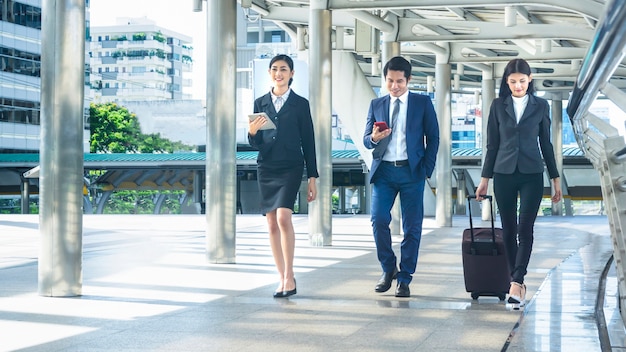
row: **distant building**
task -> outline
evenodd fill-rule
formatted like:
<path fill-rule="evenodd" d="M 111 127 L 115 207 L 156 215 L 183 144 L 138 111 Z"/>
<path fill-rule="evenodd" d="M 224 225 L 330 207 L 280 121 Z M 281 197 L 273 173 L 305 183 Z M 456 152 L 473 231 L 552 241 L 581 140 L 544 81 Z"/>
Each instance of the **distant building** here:
<path fill-rule="evenodd" d="M 206 145 L 206 120 L 205 115 L 206 109 L 201 100 L 163 100 L 161 101 L 127 101 L 123 103 L 123 106 L 136 115 L 141 127 L 141 132 L 145 134 L 159 134 L 163 137 L 175 142 L 177 141 L 192 146 Z"/>
<path fill-rule="evenodd" d="M 0 0 L 0 46 L 0 152 L 20 152 L 37 151 L 39 147 L 40 104 L 41 42 L 41 1 L 18 2 L 11 0 Z"/>
<path fill-rule="evenodd" d="M 192 56 L 191 37 L 167 29 L 146 18 L 118 18 L 115 26 L 91 27 L 91 40 L 88 47 L 90 68 L 91 68 L 89 81 L 93 94 L 93 103 L 103 103 L 117 101 L 147 101 L 191 99 L 191 94 L 186 92 L 186 88 L 191 88 L 193 82 L 185 77 L 184 73 L 190 73 L 192 69 Z"/>
<path fill-rule="evenodd" d="M 40 146 L 41 58 L 41 35 L 42 19 L 41 0 L 0 0 L 0 153 L 31 153 L 38 152 Z M 87 36 L 89 32 L 89 0 L 85 0 Z M 88 131 L 85 131 L 85 147 L 88 151 Z M 86 102 L 85 113 L 85 122 L 88 115 L 88 106 Z"/>

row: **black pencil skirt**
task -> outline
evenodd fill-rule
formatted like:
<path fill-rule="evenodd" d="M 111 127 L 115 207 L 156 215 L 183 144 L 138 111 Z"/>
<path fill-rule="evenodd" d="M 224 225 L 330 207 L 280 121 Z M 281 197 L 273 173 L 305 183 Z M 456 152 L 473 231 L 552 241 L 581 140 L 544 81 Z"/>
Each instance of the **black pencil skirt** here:
<path fill-rule="evenodd" d="M 278 208 L 287 208 L 293 210 L 297 195 L 301 185 L 303 172 L 304 168 L 304 164 L 278 167 L 274 165 L 270 166 L 259 163 L 257 171 L 257 176 L 261 200 L 261 210 L 263 215 Z"/>

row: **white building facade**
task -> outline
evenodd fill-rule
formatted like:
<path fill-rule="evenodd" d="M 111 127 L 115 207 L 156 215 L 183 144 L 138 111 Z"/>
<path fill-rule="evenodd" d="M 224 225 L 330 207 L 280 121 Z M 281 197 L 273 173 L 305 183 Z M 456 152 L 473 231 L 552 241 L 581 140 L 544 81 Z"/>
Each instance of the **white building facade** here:
<path fill-rule="evenodd" d="M 150 101 L 191 99 L 190 91 L 192 84 L 190 76 L 192 68 L 192 54 L 191 37 L 158 26 L 152 21 L 146 18 L 119 18 L 115 26 L 92 27 L 88 49 L 90 70 L 89 81 L 91 86 L 92 102 L 101 103 L 120 101 Z"/>

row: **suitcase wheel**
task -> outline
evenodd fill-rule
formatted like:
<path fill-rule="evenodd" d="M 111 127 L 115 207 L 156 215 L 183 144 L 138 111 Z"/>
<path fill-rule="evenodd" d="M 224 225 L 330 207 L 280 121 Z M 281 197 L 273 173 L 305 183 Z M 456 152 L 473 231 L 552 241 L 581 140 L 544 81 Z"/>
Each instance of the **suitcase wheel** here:
<path fill-rule="evenodd" d="M 504 301 L 506 297 L 507 292 L 501 292 L 497 294 L 483 294 L 486 295 L 492 296 L 496 296 L 498 297 L 500 301 Z M 478 292 L 471 292 L 471 297 L 473 300 L 477 300 L 481 294 Z"/>

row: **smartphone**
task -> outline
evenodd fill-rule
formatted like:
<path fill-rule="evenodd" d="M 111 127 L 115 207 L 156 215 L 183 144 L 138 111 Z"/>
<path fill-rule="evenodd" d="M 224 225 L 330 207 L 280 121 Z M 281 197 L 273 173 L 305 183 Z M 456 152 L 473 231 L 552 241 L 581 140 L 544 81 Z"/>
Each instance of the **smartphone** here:
<path fill-rule="evenodd" d="M 389 128 L 386 122 L 382 121 L 380 122 L 375 122 L 374 125 L 378 127 L 379 131 L 381 132 Z"/>

